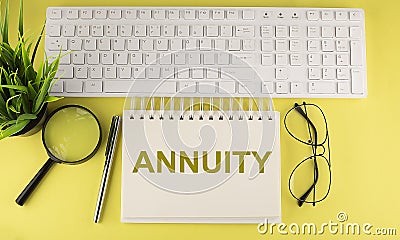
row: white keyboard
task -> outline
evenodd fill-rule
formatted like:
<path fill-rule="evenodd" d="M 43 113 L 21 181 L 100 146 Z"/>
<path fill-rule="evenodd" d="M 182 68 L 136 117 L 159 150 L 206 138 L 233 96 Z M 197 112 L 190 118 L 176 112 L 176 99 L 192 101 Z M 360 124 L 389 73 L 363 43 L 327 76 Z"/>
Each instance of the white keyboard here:
<path fill-rule="evenodd" d="M 251 94 L 256 97 L 270 96 L 280 98 L 362 98 L 367 96 L 366 55 L 364 13 L 362 9 L 305 8 L 205 7 L 51 7 L 47 9 L 46 34 L 46 56 L 56 56 L 60 51 L 67 53 L 61 60 L 57 75 L 61 79 L 51 88 L 52 95 L 61 96 L 92 97 L 145 96 L 208 97 L 243 96 Z"/>

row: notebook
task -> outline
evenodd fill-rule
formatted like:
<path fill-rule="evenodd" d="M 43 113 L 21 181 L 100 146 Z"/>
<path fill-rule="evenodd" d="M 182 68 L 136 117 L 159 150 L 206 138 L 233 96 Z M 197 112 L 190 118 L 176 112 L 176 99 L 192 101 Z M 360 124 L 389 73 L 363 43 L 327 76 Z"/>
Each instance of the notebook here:
<path fill-rule="evenodd" d="M 168 110 L 164 109 L 164 98 L 158 110 L 151 105 L 151 109 L 144 107 L 142 98 L 140 109 L 124 110 L 123 115 L 122 201 L 121 206 L 121 222 L 152 223 L 258 223 L 266 221 L 273 223 L 281 222 L 280 160 L 280 135 L 279 112 L 268 110 L 246 111 L 211 107 L 206 111 L 203 102 L 193 104 L 193 99 L 187 108 L 182 100 L 180 110 L 172 107 Z M 199 103 L 201 108 L 195 109 Z M 176 104 L 175 100 L 170 102 Z"/>

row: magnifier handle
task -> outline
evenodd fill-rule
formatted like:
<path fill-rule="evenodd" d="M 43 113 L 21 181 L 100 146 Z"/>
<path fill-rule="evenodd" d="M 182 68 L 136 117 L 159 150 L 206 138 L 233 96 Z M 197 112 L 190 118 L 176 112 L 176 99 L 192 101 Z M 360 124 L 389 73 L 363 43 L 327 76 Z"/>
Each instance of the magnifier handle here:
<path fill-rule="evenodd" d="M 54 161 L 50 159 L 48 159 L 44 165 L 42 167 L 32 179 L 29 183 L 21 193 L 16 200 L 16 202 L 18 205 L 23 206 L 25 202 L 38 185 L 43 178 L 52 166 L 54 163 Z"/>

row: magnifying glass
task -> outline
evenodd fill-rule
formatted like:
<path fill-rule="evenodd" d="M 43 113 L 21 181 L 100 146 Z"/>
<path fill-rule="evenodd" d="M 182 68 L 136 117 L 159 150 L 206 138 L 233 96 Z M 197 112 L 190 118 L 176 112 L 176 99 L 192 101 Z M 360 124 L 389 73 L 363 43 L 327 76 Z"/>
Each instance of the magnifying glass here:
<path fill-rule="evenodd" d="M 42 141 L 49 157 L 49 158 L 46 162 L 25 188 L 15 201 L 18 205 L 22 206 L 40 182 L 45 175 L 55 163 L 59 163 L 72 165 L 82 163 L 88 160 L 95 154 L 99 147 L 101 142 L 101 129 L 100 124 L 96 116 L 87 108 L 77 105 L 67 105 L 57 109 L 51 113 L 45 122 L 42 132 Z"/>

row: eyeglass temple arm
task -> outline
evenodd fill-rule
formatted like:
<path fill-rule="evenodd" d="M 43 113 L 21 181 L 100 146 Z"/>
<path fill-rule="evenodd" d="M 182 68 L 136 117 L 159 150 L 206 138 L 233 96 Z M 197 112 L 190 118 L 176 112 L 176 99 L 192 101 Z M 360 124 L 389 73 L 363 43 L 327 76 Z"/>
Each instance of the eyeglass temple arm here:
<path fill-rule="evenodd" d="M 308 117 L 307 115 L 300 106 L 299 104 L 295 103 L 295 110 L 301 114 L 306 120 L 313 130 L 315 137 L 314 143 L 314 147 L 318 146 L 317 145 L 317 132 L 316 128 L 312 122 Z M 309 189 L 299 198 L 298 202 L 298 206 L 301 207 L 304 203 L 308 197 L 311 192 L 314 188 L 318 180 L 318 171 L 316 168 L 316 176 L 313 183 Z M 315 158 L 314 161 L 316 161 Z M 316 165 L 316 162 L 315 163 Z"/>

